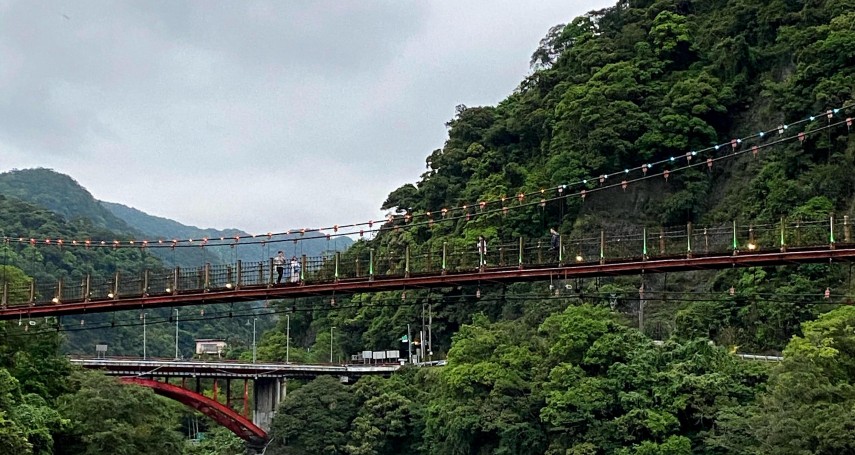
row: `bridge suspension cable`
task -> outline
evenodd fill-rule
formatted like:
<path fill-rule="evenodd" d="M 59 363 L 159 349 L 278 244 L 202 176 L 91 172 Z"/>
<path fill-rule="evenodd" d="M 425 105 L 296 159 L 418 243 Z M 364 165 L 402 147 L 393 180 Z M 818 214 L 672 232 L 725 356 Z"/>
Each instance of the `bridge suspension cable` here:
<path fill-rule="evenodd" d="M 515 196 L 480 202 L 472 205 L 464 203 L 439 210 L 438 220 L 433 218 L 435 211 L 400 215 L 389 215 L 385 221 L 370 221 L 338 225 L 321 228 L 302 228 L 283 232 L 230 237 L 191 239 L 125 240 L 92 240 L 38 239 L 17 235 L 5 235 L 4 239 L 16 240 L 20 243 L 27 242 L 32 245 L 104 248 L 170 248 L 260 244 L 310 240 L 344 236 L 364 235 L 365 229 L 356 229 L 340 233 L 339 229 L 368 227 L 370 233 L 475 217 L 486 214 L 529 207 L 574 196 L 584 197 L 593 193 L 620 186 L 626 188 L 630 184 L 646 180 L 653 177 L 669 177 L 675 173 L 735 157 L 750 152 L 755 154 L 763 149 L 797 139 L 803 141 L 807 136 L 845 124 L 851 132 L 853 118 L 849 117 L 834 123 L 830 121 L 841 113 L 855 107 L 855 103 L 850 103 L 786 124 L 727 142 L 688 152 L 682 157 L 671 157 L 630 168 L 528 193 L 519 193 Z M 828 125 L 779 139 L 771 143 L 756 145 L 748 149 L 741 146 L 748 141 L 765 138 L 776 133 L 781 137 L 793 126 L 814 122 L 822 118 L 828 119 Z M 647 174 L 652 168 L 675 163 L 685 157 L 688 165 L 664 170 L 655 174 Z M 730 150 L 727 154 L 713 157 L 691 164 L 692 159 L 701 154 L 722 150 Z M 609 178 L 624 176 L 624 180 L 613 184 L 606 184 Z M 300 234 L 298 239 L 273 239 L 274 236 L 286 236 Z M 642 177 L 629 178 L 630 173 L 642 171 Z M 526 199 L 541 194 L 541 199 L 525 203 Z M 518 200 L 520 204 L 505 206 L 506 201 Z M 547 192 L 557 192 L 558 196 L 545 197 Z M 566 192 L 571 187 L 582 187 L 577 191 Z M 488 207 L 497 204 L 502 206 L 488 211 Z M 418 218 L 428 218 L 420 223 L 413 222 Z M 597 187 L 588 187 L 596 181 L 601 184 Z M 405 225 L 394 225 L 396 221 L 403 221 Z M 306 236 L 307 232 L 320 234 Z M 379 228 L 374 228 L 376 222 Z"/>

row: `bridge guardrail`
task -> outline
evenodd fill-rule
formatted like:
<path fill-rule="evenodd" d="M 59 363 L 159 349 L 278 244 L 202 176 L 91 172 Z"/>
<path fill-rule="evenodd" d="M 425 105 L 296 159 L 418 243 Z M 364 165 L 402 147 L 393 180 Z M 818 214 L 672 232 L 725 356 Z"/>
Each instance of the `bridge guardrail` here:
<path fill-rule="evenodd" d="M 111 276 L 77 276 L 51 283 L 32 281 L 18 286 L 3 283 L 2 304 L 4 308 L 31 305 L 45 305 L 206 292 L 251 287 L 294 286 L 301 284 L 333 283 L 338 281 L 464 273 L 494 269 L 552 267 L 558 265 L 588 265 L 684 256 L 779 251 L 808 247 L 834 249 L 838 244 L 852 244 L 849 216 L 816 220 L 783 220 L 779 223 L 722 223 L 708 226 L 656 227 L 622 227 L 589 235 L 560 235 L 558 247 L 553 247 L 551 237 L 504 239 L 493 239 L 488 243 L 486 255 L 479 252 L 474 242 L 458 239 L 440 244 L 404 245 L 394 249 L 384 248 L 380 252 L 371 247 L 352 254 L 331 253 L 298 258 L 299 276 L 292 279 L 291 264 L 286 264 L 282 284 L 277 284 L 272 260 L 215 265 L 206 264 L 195 268 L 151 268 L 135 274 L 119 272 Z"/>

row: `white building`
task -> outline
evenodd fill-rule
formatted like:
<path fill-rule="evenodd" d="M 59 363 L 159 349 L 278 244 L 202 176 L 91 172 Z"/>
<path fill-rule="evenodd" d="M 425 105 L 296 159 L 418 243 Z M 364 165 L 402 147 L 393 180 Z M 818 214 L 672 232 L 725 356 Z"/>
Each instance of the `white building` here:
<path fill-rule="evenodd" d="M 222 357 L 222 354 L 227 345 L 226 341 L 223 339 L 196 339 L 196 355 L 200 356 L 205 355 L 217 355 L 218 358 Z"/>

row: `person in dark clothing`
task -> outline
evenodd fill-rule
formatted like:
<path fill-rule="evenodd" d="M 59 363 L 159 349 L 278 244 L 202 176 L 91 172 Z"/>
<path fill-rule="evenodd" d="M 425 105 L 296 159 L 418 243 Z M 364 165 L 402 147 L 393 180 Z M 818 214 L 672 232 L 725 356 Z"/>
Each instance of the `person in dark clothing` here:
<path fill-rule="evenodd" d="M 277 256 L 273 258 L 273 264 L 277 273 L 277 284 L 281 284 L 282 279 L 287 259 L 286 258 L 283 251 L 278 251 Z"/>
<path fill-rule="evenodd" d="M 550 245 L 549 251 L 554 251 L 558 249 L 559 247 L 560 239 L 560 235 L 554 228 L 550 228 L 550 232 L 551 236 Z"/>

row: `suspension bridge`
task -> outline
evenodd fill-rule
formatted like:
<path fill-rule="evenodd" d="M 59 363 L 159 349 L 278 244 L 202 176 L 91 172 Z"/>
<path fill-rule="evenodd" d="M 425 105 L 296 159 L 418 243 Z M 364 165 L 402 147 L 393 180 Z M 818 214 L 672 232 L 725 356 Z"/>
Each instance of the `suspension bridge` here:
<path fill-rule="evenodd" d="M 624 227 L 590 233 L 586 236 L 562 236 L 539 238 L 494 239 L 482 250 L 471 242 L 462 239 L 437 245 L 405 245 L 396 250 L 387 248 L 379 255 L 372 247 L 299 258 L 299 272 L 285 273 L 281 283 L 273 260 L 213 265 L 207 264 L 194 268 L 168 268 L 146 269 L 137 274 L 97 278 L 87 275 L 75 280 L 60 280 L 48 283 L 29 282 L 16 286 L 4 281 L 0 309 L 0 320 L 69 315 L 137 309 L 254 301 L 316 296 L 329 296 L 481 284 L 721 269 L 739 267 L 756 267 L 854 260 L 855 256 L 851 218 L 845 215 L 817 220 L 783 220 L 779 223 L 729 223 L 703 227 L 690 224 L 676 228 Z"/>
<path fill-rule="evenodd" d="M 491 238 L 487 248 L 476 248 L 474 240 L 456 239 L 442 243 L 410 244 L 394 248 L 352 248 L 344 254 L 337 252 L 310 257 L 302 254 L 295 266 L 284 266 L 288 273 L 283 284 L 274 259 L 223 264 L 205 264 L 195 268 L 162 268 L 117 272 L 112 277 L 86 275 L 75 271 L 54 282 L 9 283 L 5 276 L 0 301 L 0 320 L 56 316 L 138 309 L 304 297 L 443 287 L 448 286 L 668 272 L 739 267 L 774 266 L 798 263 L 852 260 L 855 255 L 849 215 L 818 220 L 782 220 L 778 223 L 744 221 L 701 227 L 689 225 L 677 227 L 623 226 L 548 238 Z M 338 231 L 349 227 L 362 238 L 366 228 L 371 232 L 433 226 L 434 223 L 502 215 L 509 211 L 565 202 L 569 197 L 584 198 L 596 192 L 628 186 L 655 178 L 667 179 L 676 173 L 699 168 L 711 171 L 716 163 L 749 154 L 757 158 L 762 150 L 789 142 L 805 143 L 812 135 L 844 127 L 851 134 L 853 118 L 847 115 L 854 105 L 845 105 L 742 138 L 614 172 L 506 198 L 441 208 L 438 212 L 408 213 L 388 216 L 376 231 L 374 221 L 297 231 L 301 237 L 314 232 L 318 238 L 349 235 Z M 223 246 L 236 249 L 241 244 L 269 245 L 275 234 L 268 233 L 264 241 L 253 236 L 200 240 L 108 241 L 45 239 L 3 236 L 4 254 L 14 245 L 53 248 L 160 248 Z M 790 134 L 797 126 L 803 131 Z"/>

